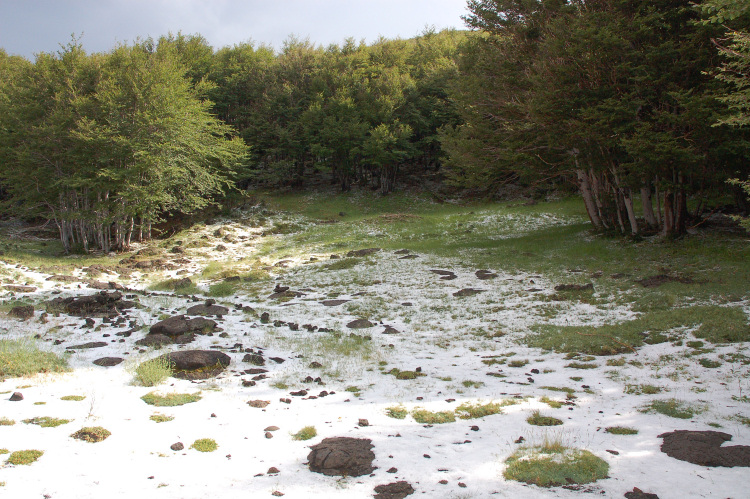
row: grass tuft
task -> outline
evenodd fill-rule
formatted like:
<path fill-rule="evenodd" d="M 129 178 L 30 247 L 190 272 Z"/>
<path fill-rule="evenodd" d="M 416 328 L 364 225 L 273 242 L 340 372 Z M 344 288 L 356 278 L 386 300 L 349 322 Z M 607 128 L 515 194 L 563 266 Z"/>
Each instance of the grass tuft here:
<path fill-rule="evenodd" d="M 71 420 L 55 418 L 44 416 L 46 417 L 39 417 L 22 420 L 24 424 L 32 424 L 37 425 L 41 427 L 56 427 L 71 422 Z"/>
<path fill-rule="evenodd" d="M 66 401 L 81 401 L 85 399 L 86 398 L 85 396 L 77 395 L 67 395 L 69 396 L 65 396 L 61 397 L 61 400 Z"/>
<path fill-rule="evenodd" d="M 30 465 L 41 457 L 44 453 L 43 451 L 35 450 L 23 450 L 21 451 L 16 451 L 10 454 L 9 458 L 6 462 L 13 465 Z"/>
<path fill-rule="evenodd" d="M 639 412 L 648 413 L 659 413 L 671 417 L 681 419 L 690 419 L 695 415 L 704 412 L 706 408 L 686 403 L 677 399 L 668 399 L 664 400 L 654 400 L 642 408 Z"/>
<path fill-rule="evenodd" d="M 111 432 L 102 427 L 96 426 L 98 427 L 85 427 L 71 435 L 73 438 L 93 443 L 100 442 L 111 436 Z"/>
<path fill-rule="evenodd" d="M 218 449 L 218 445 L 215 440 L 207 438 L 199 439 L 195 440 L 193 444 L 189 447 L 195 449 L 200 452 L 212 452 Z"/>
<path fill-rule="evenodd" d="M 174 374 L 174 365 L 165 357 L 160 356 L 146 361 L 135 367 L 133 383 L 140 386 L 151 387 L 161 384 Z"/>
<path fill-rule="evenodd" d="M 293 440 L 302 441 L 309 440 L 317 436 L 317 429 L 313 426 L 306 426 L 301 429 L 296 433 L 292 435 Z"/>
<path fill-rule="evenodd" d="M 405 419 L 408 413 L 407 409 L 402 406 L 394 406 L 386 408 L 386 416 L 396 419 Z"/>
<path fill-rule="evenodd" d="M 605 432 L 608 433 L 618 435 L 635 435 L 639 433 L 639 430 L 629 427 L 613 426 L 615 427 L 609 427 L 605 428 Z"/>
<path fill-rule="evenodd" d="M 0 340 L 0 377 L 17 377 L 28 376 L 39 373 L 50 372 L 64 372 L 69 370 L 67 360 L 51 352 L 47 352 L 39 349 L 36 344 L 28 340 Z"/>
<path fill-rule="evenodd" d="M 164 407 L 179 406 L 199 401 L 201 397 L 200 393 L 189 394 L 177 393 L 172 393 L 164 395 L 160 395 L 154 392 L 150 392 L 140 398 L 147 404 L 159 407 Z"/>
<path fill-rule="evenodd" d="M 608 476 L 609 466 L 605 461 L 586 450 L 559 448 L 537 447 L 533 448 L 522 448 L 517 451 L 506 460 L 506 468 L 503 473 L 504 478 L 544 487 L 591 483 Z"/>
<path fill-rule="evenodd" d="M 553 417 L 543 416 L 540 413 L 540 411 L 536 410 L 527 418 L 527 422 L 532 425 L 539 426 L 557 426 L 563 424 L 562 420 Z"/>
<path fill-rule="evenodd" d="M 174 416 L 169 416 L 157 413 L 155 413 L 149 417 L 150 420 L 159 423 L 168 422 L 174 420 Z"/>
<path fill-rule="evenodd" d="M 423 409 L 416 409 L 411 412 L 412 417 L 419 423 L 424 424 L 440 424 L 452 422 L 456 422 L 455 413 L 451 411 L 437 412 L 430 411 Z"/>

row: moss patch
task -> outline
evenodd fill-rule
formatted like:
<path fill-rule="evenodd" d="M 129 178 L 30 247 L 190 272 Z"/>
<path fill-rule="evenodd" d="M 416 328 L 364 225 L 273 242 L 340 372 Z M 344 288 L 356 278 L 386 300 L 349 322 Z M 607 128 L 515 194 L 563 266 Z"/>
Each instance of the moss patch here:
<path fill-rule="evenodd" d="M 437 412 L 430 411 L 423 409 L 416 409 L 411 412 L 412 417 L 419 423 L 424 424 L 440 424 L 452 422 L 456 422 L 455 413 L 451 411 Z"/>
<path fill-rule="evenodd" d="M 189 447 L 195 449 L 200 452 L 212 452 L 218 449 L 218 445 L 215 440 L 206 438 L 202 439 L 198 439 Z"/>
<path fill-rule="evenodd" d="M 39 417 L 22 420 L 26 424 L 32 424 L 37 425 L 41 427 L 56 427 L 71 422 L 71 420 L 54 418 L 44 416 L 46 417 Z"/>
<path fill-rule="evenodd" d="M 313 426 L 306 426 L 301 429 L 296 433 L 292 435 L 293 440 L 302 441 L 308 440 L 314 438 L 317 434 L 317 429 Z"/>
<path fill-rule="evenodd" d="M 609 466 L 605 461 L 586 450 L 563 448 L 534 447 L 530 448 L 520 449 L 506 460 L 506 468 L 502 475 L 507 479 L 518 481 L 542 487 L 549 487 L 574 484 L 582 484 L 591 483 L 607 477 Z"/>
<path fill-rule="evenodd" d="M 154 392 L 150 392 L 140 398 L 147 404 L 159 407 L 164 407 L 179 406 L 199 401 L 202 396 L 198 393 L 191 394 L 173 393 L 165 395 L 160 395 Z"/>
<path fill-rule="evenodd" d="M 43 451 L 35 450 L 23 450 L 21 451 L 16 451 L 10 454 L 9 458 L 6 462 L 13 465 L 30 465 L 41 457 L 44 453 Z"/>
<path fill-rule="evenodd" d="M 104 440 L 110 436 L 111 432 L 102 427 L 85 427 L 71 435 L 73 438 L 93 443 L 100 442 Z"/>

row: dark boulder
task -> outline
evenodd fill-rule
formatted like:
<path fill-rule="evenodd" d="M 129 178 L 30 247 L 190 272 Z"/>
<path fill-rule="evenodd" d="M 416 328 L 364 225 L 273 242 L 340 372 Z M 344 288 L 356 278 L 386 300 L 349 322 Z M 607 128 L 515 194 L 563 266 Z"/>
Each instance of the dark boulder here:
<path fill-rule="evenodd" d="M 312 451 L 307 457 L 311 471 L 330 476 L 343 476 L 356 477 L 372 473 L 376 468 L 372 465 L 375 455 L 372 451 L 373 446 L 370 439 L 361 439 L 346 437 L 325 438 L 321 443 L 311 447 Z"/>
<path fill-rule="evenodd" d="M 148 334 L 160 334 L 174 338 L 188 333 L 205 334 L 214 331 L 217 325 L 215 321 L 201 317 L 189 319 L 184 315 L 178 315 L 162 320 L 151 326 Z"/>
<path fill-rule="evenodd" d="M 375 499 L 402 499 L 415 492 L 414 488 L 407 481 L 399 481 L 384 485 L 377 485 L 374 490 L 376 492 Z"/>
<path fill-rule="evenodd" d="M 206 379 L 214 377 L 224 371 L 226 367 L 230 365 L 231 359 L 227 354 L 212 350 L 189 350 L 173 352 L 161 356 L 158 358 L 163 359 L 171 364 L 173 369 L 173 377 L 188 380 Z"/>
<path fill-rule="evenodd" d="M 33 305 L 19 305 L 13 307 L 9 312 L 9 316 L 23 320 L 26 320 L 32 318 L 34 314 L 34 309 Z"/>

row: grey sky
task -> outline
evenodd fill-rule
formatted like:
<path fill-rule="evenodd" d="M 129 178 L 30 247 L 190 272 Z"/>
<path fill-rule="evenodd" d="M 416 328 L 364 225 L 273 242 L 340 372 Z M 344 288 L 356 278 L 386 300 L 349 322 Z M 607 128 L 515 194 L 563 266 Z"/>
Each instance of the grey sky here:
<path fill-rule="evenodd" d="M 23 56 L 33 60 L 34 53 L 58 51 L 59 45 L 69 42 L 71 34 L 84 35 L 81 41 L 88 52 L 108 51 L 118 42 L 130 42 L 139 37 L 157 37 L 164 34 L 181 31 L 185 34 L 201 34 L 216 48 L 251 40 L 280 48 L 283 41 L 291 34 L 321 45 L 340 43 L 349 36 L 371 42 L 379 36 L 409 38 L 422 32 L 427 25 L 439 29 L 451 27 L 464 29 L 460 16 L 466 13 L 466 0 L 118 0 L 0 0 L 0 47 L 10 54 Z"/>

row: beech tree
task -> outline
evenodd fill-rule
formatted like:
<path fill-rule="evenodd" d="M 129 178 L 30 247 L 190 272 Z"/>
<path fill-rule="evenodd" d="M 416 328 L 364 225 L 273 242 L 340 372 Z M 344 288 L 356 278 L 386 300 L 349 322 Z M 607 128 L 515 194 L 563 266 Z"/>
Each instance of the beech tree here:
<path fill-rule="evenodd" d="M 133 238 L 150 237 L 151 227 L 166 211 L 188 213 L 203 207 L 229 186 L 246 153 L 246 145 L 232 136 L 232 130 L 209 113 L 211 103 L 199 99 L 173 49 L 154 50 L 150 42 L 129 46 L 121 46 L 107 54 L 87 55 L 75 40 L 56 54 L 40 54 L 34 64 L 25 67 L 15 82 L 3 87 L 1 140 L 9 151 L 0 169 L 0 179 L 9 196 L 7 207 L 21 214 L 43 216 L 54 220 L 59 229 L 61 241 L 66 252 L 79 245 L 86 252 L 94 245 L 104 251 L 127 248 Z"/>
<path fill-rule="evenodd" d="M 470 0 L 467 24 L 487 34 L 474 39 L 475 47 L 464 61 L 465 76 L 456 94 L 463 104 L 465 125 L 446 132 L 444 144 L 452 153 L 453 180 L 459 182 L 475 173 L 487 177 L 486 166 L 500 178 L 557 176 L 576 182 L 594 228 L 632 234 L 658 230 L 669 236 L 680 236 L 687 229 L 688 197 L 721 184 L 731 169 L 741 167 L 747 146 L 742 133 L 710 127 L 725 110 L 714 96 L 720 84 L 707 74 L 718 62 L 718 54 L 711 41 L 721 30 L 699 23 L 699 12 L 688 1 L 670 0 L 646 1 L 622 0 L 580 1 Z M 639 196 L 642 206 L 643 222 L 636 217 L 635 202 Z"/>

